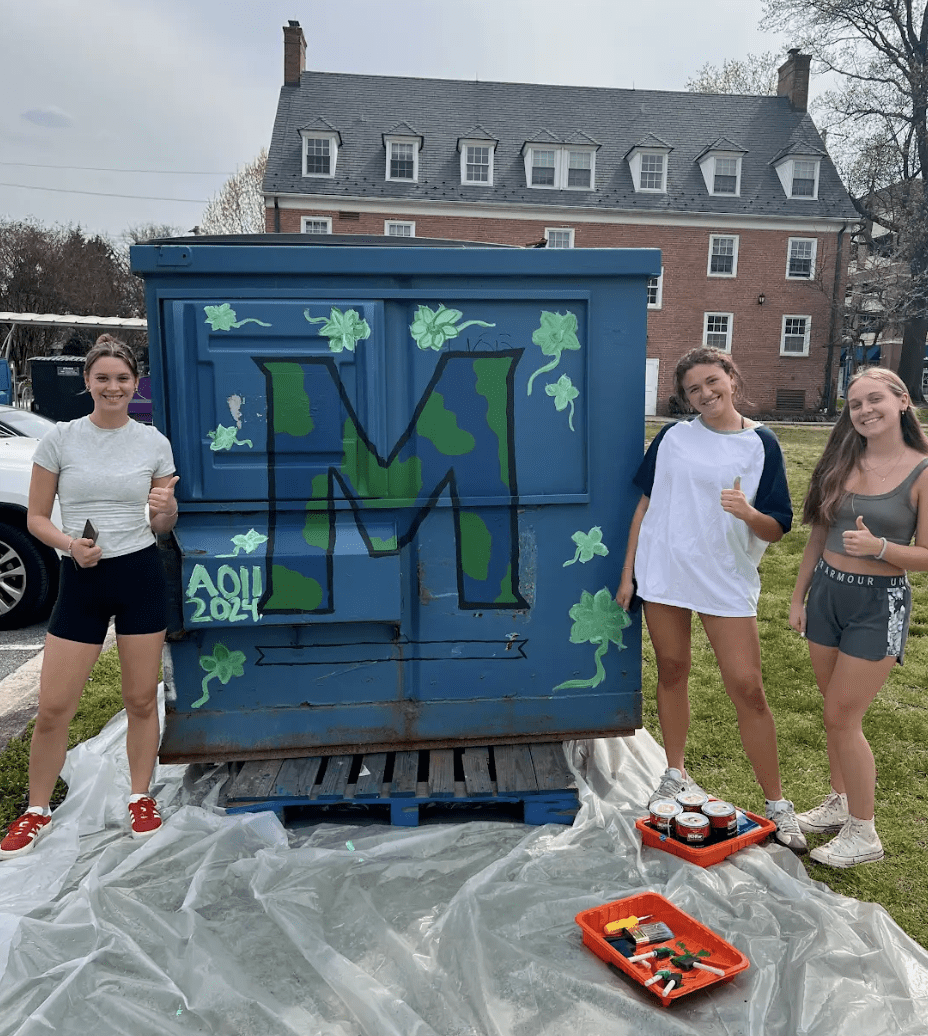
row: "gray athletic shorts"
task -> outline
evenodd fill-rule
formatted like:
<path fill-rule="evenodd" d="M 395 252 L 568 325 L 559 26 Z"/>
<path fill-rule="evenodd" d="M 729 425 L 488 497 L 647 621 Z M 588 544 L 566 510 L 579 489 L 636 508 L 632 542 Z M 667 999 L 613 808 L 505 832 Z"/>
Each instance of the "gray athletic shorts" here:
<path fill-rule="evenodd" d="M 820 558 L 815 568 L 807 602 L 806 636 L 809 641 L 828 647 L 837 647 L 848 656 L 875 661 L 894 656 L 902 664 L 911 611 L 911 589 L 906 576 L 874 576 L 849 573 L 835 569 Z"/>

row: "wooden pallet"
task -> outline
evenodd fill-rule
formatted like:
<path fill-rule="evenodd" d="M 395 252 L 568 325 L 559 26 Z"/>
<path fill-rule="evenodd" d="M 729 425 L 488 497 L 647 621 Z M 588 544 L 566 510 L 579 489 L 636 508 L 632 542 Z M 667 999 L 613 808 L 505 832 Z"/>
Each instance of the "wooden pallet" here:
<path fill-rule="evenodd" d="M 295 807 L 360 812 L 372 815 L 389 809 L 390 823 L 396 826 L 418 826 L 421 814 L 455 816 L 465 806 L 485 811 L 494 806 L 520 807 L 525 824 L 571 823 L 580 805 L 561 742 L 405 751 L 243 762 L 219 802 L 229 812 L 272 810 L 284 819 L 284 810 Z"/>

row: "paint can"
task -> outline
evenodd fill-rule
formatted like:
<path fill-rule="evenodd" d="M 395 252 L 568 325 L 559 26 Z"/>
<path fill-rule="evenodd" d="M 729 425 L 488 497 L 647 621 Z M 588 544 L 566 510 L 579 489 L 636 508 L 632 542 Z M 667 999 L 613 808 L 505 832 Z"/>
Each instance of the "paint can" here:
<path fill-rule="evenodd" d="M 683 812 L 674 819 L 674 828 L 676 837 L 687 844 L 700 846 L 705 844 L 710 832 L 710 819 L 701 813 L 689 812 Z"/>
<path fill-rule="evenodd" d="M 671 799 L 655 799 L 649 806 L 651 826 L 668 834 L 673 834 L 673 819 L 684 811 L 676 801 Z"/>
<path fill-rule="evenodd" d="M 730 803 L 722 801 L 709 801 L 702 808 L 703 814 L 708 817 L 712 834 L 724 838 L 734 837 L 738 830 L 738 818 L 736 808 Z"/>
<path fill-rule="evenodd" d="M 697 791 L 682 791 L 676 797 L 676 802 L 679 803 L 684 811 L 698 813 L 702 811 L 702 807 L 708 802 L 708 797 L 705 793 Z"/>

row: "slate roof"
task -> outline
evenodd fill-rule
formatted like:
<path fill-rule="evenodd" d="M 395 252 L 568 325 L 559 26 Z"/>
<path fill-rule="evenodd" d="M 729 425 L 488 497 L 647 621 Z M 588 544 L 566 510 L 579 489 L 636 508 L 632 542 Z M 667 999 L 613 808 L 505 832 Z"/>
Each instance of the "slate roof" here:
<path fill-rule="evenodd" d="M 300 87 L 282 87 L 263 187 L 265 194 L 304 194 L 403 200 L 537 206 L 553 205 L 647 213 L 726 213 L 753 216 L 858 219 L 808 112 L 795 112 L 786 97 L 730 95 L 340 74 L 309 71 L 302 73 Z M 601 144 L 596 153 L 595 190 L 539 190 L 525 186 L 523 144 L 545 138 L 565 143 L 588 141 Z M 737 142 L 737 150 L 744 150 L 740 197 L 709 196 L 696 159 L 721 142 Z M 318 124 L 321 119 L 341 134 L 335 178 L 302 177 L 300 128 Z M 636 146 L 655 136 L 669 147 L 667 194 L 635 193 L 626 155 Z M 422 137 L 418 183 L 386 181 L 383 137 L 404 123 Z M 497 139 L 493 187 L 460 184 L 458 141 L 476 127 L 486 136 Z M 773 163 L 786 154 L 822 155 L 818 200 L 786 199 Z"/>

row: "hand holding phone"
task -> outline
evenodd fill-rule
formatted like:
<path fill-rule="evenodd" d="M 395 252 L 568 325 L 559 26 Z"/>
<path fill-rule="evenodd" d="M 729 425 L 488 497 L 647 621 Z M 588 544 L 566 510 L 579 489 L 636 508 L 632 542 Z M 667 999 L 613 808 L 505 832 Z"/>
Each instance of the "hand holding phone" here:
<path fill-rule="evenodd" d="M 91 540 L 95 545 L 98 535 L 98 531 L 91 520 L 89 518 L 85 523 L 82 535 L 82 538 Z"/>

